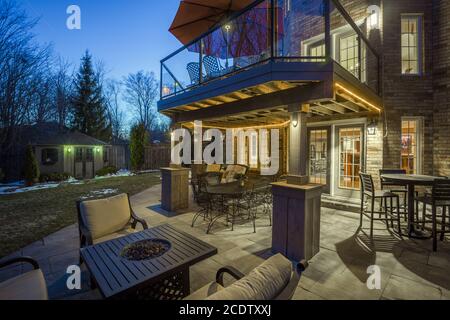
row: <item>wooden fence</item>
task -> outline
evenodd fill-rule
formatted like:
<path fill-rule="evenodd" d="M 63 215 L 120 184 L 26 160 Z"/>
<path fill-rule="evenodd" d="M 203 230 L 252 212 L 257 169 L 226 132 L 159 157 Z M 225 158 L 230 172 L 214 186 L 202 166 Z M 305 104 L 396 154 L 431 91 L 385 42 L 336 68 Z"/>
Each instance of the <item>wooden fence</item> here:
<path fill-rule="evenodd" d="M 145 159 L 144 170 L 158 170 L 162 167 L 167 167 L 170 165 L 171 157 L 171 145 L 152 145 L 145 148 Z"/>

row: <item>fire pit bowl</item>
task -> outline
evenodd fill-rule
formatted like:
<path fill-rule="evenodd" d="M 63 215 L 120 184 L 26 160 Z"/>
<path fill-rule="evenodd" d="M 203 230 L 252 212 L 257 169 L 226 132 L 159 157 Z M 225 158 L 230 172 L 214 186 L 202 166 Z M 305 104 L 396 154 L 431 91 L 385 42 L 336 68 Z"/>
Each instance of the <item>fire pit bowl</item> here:
<path fill-rule="evenodd" d="M 152 259 L 156 258 L 161 256 L 170 250 L 171 246 L 170 242 L 166 240 L 160 239 L 147 239 L 130 244 L 124 247 L 119 255 L 123 258 L 130 261 L 140 261 Z"/>

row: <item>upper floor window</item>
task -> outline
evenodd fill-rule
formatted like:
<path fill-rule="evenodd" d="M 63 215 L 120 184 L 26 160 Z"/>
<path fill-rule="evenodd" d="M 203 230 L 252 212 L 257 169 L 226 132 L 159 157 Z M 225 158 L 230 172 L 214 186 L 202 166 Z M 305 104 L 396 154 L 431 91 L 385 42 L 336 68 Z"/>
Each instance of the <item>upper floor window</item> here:
<path fill-rule="evenodd" d="M 409 75 L 409 74 L 416 75 L 420 75 L 422 72 L 422 43 L 423 39 L 422 22 L 422 15 L 407 15 L 402 15 L 401 22 L 401 47 L 402 69 L 402 74 Z"/>
<path fill-rule="evenodd" d="M 357 77 L 359 76 L 359 51 L 358 38 L 356 34 L 351 34 L 340 37 L 339 42 L 339 60 L 341 65 L 347 70 Z"/>

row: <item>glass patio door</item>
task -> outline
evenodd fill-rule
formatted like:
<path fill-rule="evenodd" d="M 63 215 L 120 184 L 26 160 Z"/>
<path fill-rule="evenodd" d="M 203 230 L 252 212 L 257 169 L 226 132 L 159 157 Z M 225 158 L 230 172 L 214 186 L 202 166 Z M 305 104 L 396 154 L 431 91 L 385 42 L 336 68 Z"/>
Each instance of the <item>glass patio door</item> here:
<path fill-rule="evenodd" d="M 361 183 L 359 173 L 364 170 L 363 166 L 364 162 L 364 125 L 356 126 L 336 127 L 336 132 L 337 162 L 335 185 L 335 194 L 339 196 L 350 197 L 359 197 L 360 193 Z"/>
<path fill-rule="evenodd" d="M 330 193 L 330 162 L 330 153 L 331 142 L 330 138 L 331 136 L 329 127 L 325 127 L 321 128 L 309 128 L 308 131 L 309 156 L 308 163 L 308 175 L 311 183 L 324 185 L 324 193 Z"/>

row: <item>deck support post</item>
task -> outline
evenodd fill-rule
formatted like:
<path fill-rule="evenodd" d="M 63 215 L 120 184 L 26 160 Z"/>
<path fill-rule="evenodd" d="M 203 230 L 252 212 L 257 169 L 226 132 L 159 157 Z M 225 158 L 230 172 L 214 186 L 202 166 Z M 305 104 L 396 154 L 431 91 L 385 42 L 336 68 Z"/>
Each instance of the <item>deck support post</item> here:
<path fill-rule="evenodd" d="M 273 253 L 280 253 L 292 260 L 297 261 L 314 257 L 319 252 L 320 244 L 320 219 L 322 186 L 310 184 L 307 169 L 309 149 L 308 145 L 307 116 L 309 105 L 295 106 L 289 106 L 291 117 L 289 144 L 289 169 L 287 181 L 272 183 L 273 205 L 273 216 L 272 249 Z"/>

